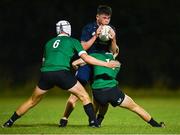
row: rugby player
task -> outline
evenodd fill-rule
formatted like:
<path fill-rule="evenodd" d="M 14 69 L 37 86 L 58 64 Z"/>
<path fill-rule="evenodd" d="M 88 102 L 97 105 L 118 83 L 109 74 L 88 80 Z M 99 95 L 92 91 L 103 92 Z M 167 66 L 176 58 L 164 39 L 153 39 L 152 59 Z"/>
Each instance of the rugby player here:
<path fill-rule="evenodd" d="M 102 121 L 103 120 L 106 113 L 107 109 L 106 109 L 109 103 L 114 107 L 118 106 L 119 107 L 125 108 L 137 114 L 145 121 L 149 124 L 154 127 L 165 127 L 164 121 L 159 123 L 153 119 L 151 115 L 140 106 L 132 100 L 132 98 L 127 95 L 120 90 L 118 86 L 118 82 L 116 79 L 117 73 L 119 72 L 120 68 L 121 67 L 111 68 L 104 67 L 102 66 L 94 65 L 93 68 L 93 79 L 91 86 L 94 100 L 99 106 L 99 111 L 97 117 L 98 124 L 101 125 Z M 115 56 L 111 53 L 103 51 L 96 53 L 89 54 L 92 56 L 100 60 L 110 62 L 108 61 L 115 60 Z M 84 64 L 84 63 L 82 59 L 78 59 L 80 60 L 77 60 L 72 63 L 75 68 L 77 69 L 78 65 Z"/>

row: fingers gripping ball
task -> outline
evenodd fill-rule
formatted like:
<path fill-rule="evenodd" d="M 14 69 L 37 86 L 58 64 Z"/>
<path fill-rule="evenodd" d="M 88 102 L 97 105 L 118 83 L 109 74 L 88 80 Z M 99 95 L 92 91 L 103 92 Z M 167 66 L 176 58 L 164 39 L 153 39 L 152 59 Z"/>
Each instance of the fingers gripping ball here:
<path fill-rule="evenodd" d="M 99 39 L 103 41 L 107 41 L 110 40 L 110 36 L 109 32 L 111 28 L 111 27 L 107 25 L 103 25 L 105 26 L 102 26 L 102 29 L 100 34 L 99 35 Z"/>

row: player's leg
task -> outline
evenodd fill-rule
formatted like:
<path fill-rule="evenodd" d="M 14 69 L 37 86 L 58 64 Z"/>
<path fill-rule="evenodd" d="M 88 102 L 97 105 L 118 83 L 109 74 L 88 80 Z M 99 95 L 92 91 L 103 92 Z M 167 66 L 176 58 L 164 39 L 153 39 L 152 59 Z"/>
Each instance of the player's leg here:
<path fill-rule="evenodd" d="M 75 95 L 71 94 L 67 101 L 65 109 L 63 116 L 60 120 L 60 122 L 59 126 L 61 127 L 65 127 L 67 125 L 68 119 L 75 106 L 77 101 L 78 101 L 78 99 Z"/>
<path fill-rule="evenodd" d="M 95 104 L 95 110 L 97 114 L 97 120 L 99 125 L 101 125 L 101 124 L 108 109 L 109 103 L 108 105 L 109 100 L 108 98 L 111 92 L 109 92 L 109 88 L 106 88 L 102 89 L 94 89 L 92 90 L 93 96 L 93 101 Z"/>
<path fill-rule="evenodd" d="M 99 125 L 101 125 L 101 124 L 108 109 L 109 104 L 101 105 L 93 98 L 93 104 L 95 112 L 95 113 L 97 116 L 97 120 Z"/>
<path fill-rule="evenodd" d="M 129 96 L 125 95 L 125 97 L 123 101 L 120 106 L 130 110 L 136 113 L 143 119 L 146 121 L 149 121 L 151 118 L 150 114 L 148 113 L 141 107 L 132 100 Z"/>
<path fill-rule="evenodd" d="M 77 71 L 75 77 L 76 75 L 77 80 L 84 86 L 86 86 L 88 83 L 90 79 L 92 70 L 90 66 L 86 64 L 87 65 L 81 66 L 79 67 Z"/>
<path fill-rule="evenodd" d="M 89 118 L 90 126 L 93 126 L 98 127 L 98 125 L 95 115 L 92 103 L 91 102 L 88 94 L 82 85 L 77 81 L 76 77 L 72 75 L 70 71 L 64 70 L 60 70 L 62 71 L 57 71 L 56 75 L 54 79 L 55 84 L 59 87 L 65 90 L 67 90 L 79 98 L 82 102 L 84 106 L 84 109 L 86 113 Z"/>
<path fill-rule="evenodd" d="M 94 127 L 93 126 L 97 127 L 99 126 L 97 122 L 93 107 L 92 102 L 91 104 L 90 98 L 88 94 L 82 85 L 78 82 L 73 86 L 73 87 L 69 89 L 70 92 L 79 98 L 82 102 L 84 106 L 84 109 L 87 115 L 88 115 L 89 121 L 89 126 L 90 126 Z"/>
<path fill-rule="evenodd" d="M 97 120 L 99 125 L 101 125 L 102 122 L 105 116 L 105 115 L 107 112 L 109 104 L 104 104 L 106 105 L 100 105 L 99 108 L 99 112 L 97 116 Z"/>
<path fill-rule="evenodd" d="M 28 111 L 30 109 L 36 105 L 40 101 L 42 97 L 47 91 L 48 90 L 53 87 L 53 84 L 49 82 L 49 77 L 50 79 L 49 75 L 52 73 L 48 72 L 42 72 L 38 84 L 34 90 L 32 96 L 19 107 L 11 117 L 3 126 L 4 127 L 11 127 L 15 121 Z"/>
<path fill-rule="evenodd" d="M 93 107 L 96 115 L 99 111 L 99 108 L 100 104 L 93 98 L 95 97 L 92 97 L 93 105 Z"/>
<path fill-rule="evenodd" d="M 75 106 L 77 101 L 78 101 L 78 99 L 75 95 L 71 94 L 66 105 L 66 108 L 64 114 L 64 116 L 67 120 L 68 118 L 70 115 L 70 114 L 73 110 Z M 69 110 L 71 111 L 66 111 Z"/>
<path fill-rule="evenodd" d="M 37 85 L 31 97 L 20 106 L 16 111 L 17 114 L 21 116 L 27 112 L 27 111 L 33 107 L 38 103 L 39 103 L 39 102 L 42 98 L 42 97 L 47 91 L 40 89 Z"/>
<path fill-rule="evenodd" d="M 134 112 L 140 116 L 144 121 L 148 122 L 151 126 L 156 127 L 164 127 L 164 123 L 161 122 L 161 123 L 156 122 L 147 111 L 146 111 L 140 106 L 133 101 L 129 96 L 125 95 L 125 97 L 123 101 L 120 105 L 120 107 L 122 107 L 130 110 Z"/>
<path fill-rule="evenodd" d="M 70 96 L 67 101 L 65 108 L 65 110 L 63 116 L 60 120 L 59 126 L 61 127 L 65 127 L 66 126 L 68 122 L 68 118 L 74 109 L 75 107 L 75 105 L 78 100 L 78 98 L 74 95 L 70 95 Z M 89 65 L 85 65 L 80 67 L 79 68 L 76 73 L 76 77 L 79 82 L 84 86 L 86 86 L 89 80 L 91 72 L 91 67 L 90 69 Z"/>
<path fill-rule="evenodd" d="M 38 102 L 39 104 L 39 102 L 44 94 L 46 93 L 46 91 L 41 89 L 37 86 L 36 87 L 31 97 L 20 106 L 14 113 L 6 123 L 4 123 L 3 127 L 11 127 L 15 121 L 23 115 L 30 109 L 36 105 Z"/>

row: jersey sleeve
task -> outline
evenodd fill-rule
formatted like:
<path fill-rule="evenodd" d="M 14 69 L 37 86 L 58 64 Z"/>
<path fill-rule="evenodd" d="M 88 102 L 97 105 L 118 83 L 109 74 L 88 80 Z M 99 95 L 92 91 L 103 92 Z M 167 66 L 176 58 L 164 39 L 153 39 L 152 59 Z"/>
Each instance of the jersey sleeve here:
<path fill-rule="evenodd" d="M 75 40 L 75 44 L 74 45 L 75 49 L 78 53 L 79 56 L 84 53 L 87 53 L 83 48 L 81 44 L 78 40 Z"/>

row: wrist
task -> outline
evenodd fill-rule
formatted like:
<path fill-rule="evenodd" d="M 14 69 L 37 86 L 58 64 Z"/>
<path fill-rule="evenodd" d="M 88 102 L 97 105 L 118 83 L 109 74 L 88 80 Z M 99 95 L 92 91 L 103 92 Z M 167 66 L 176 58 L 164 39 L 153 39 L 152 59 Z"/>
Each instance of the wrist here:
<path fill-rule="evenodd" d="M 96 39 L 98 36 L 99 35 L 95 33 L 93 37 Z"/>
<path fill-rule="evenodd" d="M 111 41 L 114 43 L 116 43 L 116 38 L 114 36 Z"/>
<path fill-rule="evenodd" d="M 105 62 L 105 67 L 109 67 L 109 62 Z"/>

